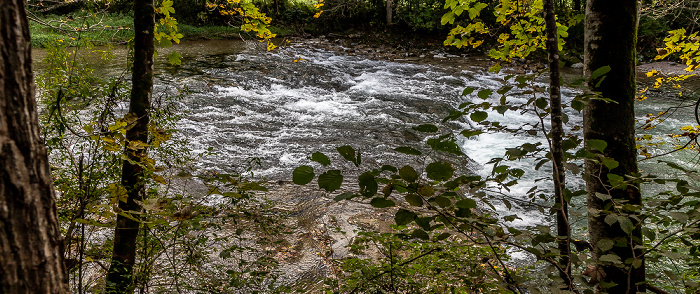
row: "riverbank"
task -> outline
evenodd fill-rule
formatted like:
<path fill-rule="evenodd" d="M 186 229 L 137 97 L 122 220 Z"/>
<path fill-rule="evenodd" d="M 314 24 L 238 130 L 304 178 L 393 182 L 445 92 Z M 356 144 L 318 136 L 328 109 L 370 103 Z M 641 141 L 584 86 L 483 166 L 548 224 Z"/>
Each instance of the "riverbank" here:
<path fill-rule="evenodd" d="M 133 17 L 129 15 L 119 14 L 93 15 L 83 14 L 71 14 L 67 15 L 46 15 L 39 18 L 31 17 L 30 28 L 32 48 L 44 48 L 54 41 L 65 42 L 73 42 L 88 39 L 95 45 L 126 44 L 133 36 Z M 185 24 L 178 24 L 178 32 L 184 36 L 181 40 L 219 40 L 249 38 L 255 38 L 237 27 L 231 26 L 196 26 Z M 296 34 L 292 29 L 276 26 L 270 26 L 270 30 L 279 37 L 283 37 Z"/>

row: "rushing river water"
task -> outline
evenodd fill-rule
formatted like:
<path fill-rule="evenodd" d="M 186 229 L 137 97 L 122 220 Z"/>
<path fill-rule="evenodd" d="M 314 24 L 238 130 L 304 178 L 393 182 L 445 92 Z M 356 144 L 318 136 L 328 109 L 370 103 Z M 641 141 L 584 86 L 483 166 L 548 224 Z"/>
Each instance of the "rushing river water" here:
<path fill-rule="evenodd" d="M 181 67 L 158 63 L 157 89 L 188 87 L 190 93 L 177 103 L 186 114 L 177 124 L 181 136 L 187 137 L 195 153 L 203 153 L 211 147 L 214 154 L 203 158 L 198 168 L 222 172 L 240 172 L 246 169 L 254 157 L 261 163 L 253 165 L 254 176 L 278 183 L 289 181 L 293 169 L 299 165 L 310 164 L 309 155 L 316 151 L 323 151 L 336 163 L 343 162 L 334 150 L 337 146 L 350 145 L 362 152 L 365 163 L 398 165 L 413 164 L 418 168 L 424 165 L 413 157 L 395 154 L 391 149 L 401 146 L 425 146 L 425 135 L 410 128 L 423 123 L 436 123 L 462 102 L 480 98 L 460 95 L 465 87 L 497 89 L 503 85 L 503 75 L 488 73 L 483 59 L 447 58 L 440 54 L 412 62 L 372 60 L 362 56 L 351 56 L 302 44 L 286 46 L 269 53 L 241 41 L 208 41 L 187 43 L 174 47 L 183 55 Z M 372 208 L 345 203 L 335 203 L 327 198 L 292 194 L 271 197 L 290 211 L 305 215 L 305 221 L 299 220 L 300 230 L 318 229 L 329 222 L 329 215 L 342 217 L 340 228 L 350 232 L 358 225 L 347 220 L 357 215 L 371 213 Z M 463 139 L 458 142 L 468 158 L 457 159 L 463 171 L 487 175 L 491 170 L 487 163 L 491 158 L 503 156 L 506 148 L 518 146 L 526 142 L 547 144 L 539 137 L 506 133 L 485 133 L 474 139 Z M 508 164 L 523 168 L 528 173 L 510 193 L 515 197 L 522 197 L 538 178 L 551 178 L 551 168 L 534 171 L 532 163 L 525 160 Z M 692 109 L 682 108 L 652 133 L 659 136 L 684 125 L 692 124 Z M 531 114 L 508 113 L 504 116 L 493 112 L 488 118 L 513 127 L 538 123 L 539 119 Z M 516 204 L 513 209 L 522 218 L 514 225 L 525 226 L 550 223 L 538 210 L 522 208 Z M 306 273 L 324 266 L 312 247 L 301 262 L 290 266 L 292 272 Z M 638 103 L 640 120 L 647 113 L 656 113 L 678 103 L 669 99 Z M 347 237 L 336 233 L 328 233 L 333 240 L 333 257 L 341 257 L 346 253 Z M 443 131 L 455 133 L 475 125 L 467 119 L 447 125 Z M 679 152 L 671 155 L 672 160 L 691 164 L 694 152 Z M 653 161 L 642 163 L 641 168 L 646 172 L 669 173 Z M 107 75 L 115 74 L 122 69 L 118 64 L 105 64 L 101 70 Z M 569 112 L 569 126 L 581 125 L 581 115 L 575 112 Z M 578 93 L 576 89 L 563 88 L 564 101 L 568 101 Z M 583 183 L 576 177 L 570 177 L 569 185 L 580 188 Z M 522 102 L 529 98 L 514 96 L 511 101 Z M 517 258 L 527 259 L 525 255 L 513 254 Z M 505 206 L 498 206 L 497 210 L 506 211 Z M 585 218 L 577 221 L 585 227 Z M 42 57 L 38 51 L 34 59 Z"/>

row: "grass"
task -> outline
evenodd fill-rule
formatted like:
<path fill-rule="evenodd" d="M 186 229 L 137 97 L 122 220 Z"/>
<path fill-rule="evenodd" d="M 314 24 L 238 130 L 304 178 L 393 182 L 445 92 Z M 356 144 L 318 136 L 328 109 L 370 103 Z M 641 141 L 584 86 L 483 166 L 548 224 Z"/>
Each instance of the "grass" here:
<path fill-rule="evenodd" d="M 83 13 L 68 15 L 51 15 L 41 16 L 40 20 L 30 22 L 31 41 L 34 48 L 45 48 L 49 43 L 59 40 L 63 42 L 70 42 L 81 39 L 89 39 L 95 44 L 123 44 L 133 37 L 133 17 L 129 15 L 91 15 Z M 227 26 L 213 26 L 199 27 L 183 24 L 178 24 L 178 31 L 184 36 L 183 40 L 224 39 L 238 39 L 241 32 L 240 28 Z M 271 27 L 271 31 L 279 36 L 290 34 L 294 32 L 287 28 Z"/>
<path fill-rule="evenodd" d="M 126 15 L 113 15 L 103 16 L 80 13 L 71 15 L 49 15 L 43 16 L 38 20 L 33 19 L 30 23 L 30 29 L 32 45 L 34 48 L 45 47 L 48 43 L 60 40 L 67 42 L 80 39 L 88 39 L 92 40 L 96 43 L 124 43 L 133 37 L 133 17 Z"/>

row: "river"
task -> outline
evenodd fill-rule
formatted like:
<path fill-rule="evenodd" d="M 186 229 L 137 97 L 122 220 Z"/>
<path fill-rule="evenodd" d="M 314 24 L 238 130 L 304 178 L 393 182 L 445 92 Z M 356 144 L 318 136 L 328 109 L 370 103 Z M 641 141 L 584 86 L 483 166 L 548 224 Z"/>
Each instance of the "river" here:
<path fill-rule="evenodd" d="M 347 55 L 351 48 L 323 49 L 334 44 L 327 40 L 312 40 L 282 46 L 271 53 L 262 50 L 253 42 L 231 41 L 207 41 L 185 42 L 174 47 L 182 56 L 182 66 L 173 66 L 161 61 L 157 65 L 156 91 L 171 93 L 186 86 L 190 92 L 177 102 L 185 116 L 176 123 L 180 136 L 187 138 L 195 155 L 212 152 L 197 163 L 197 169 L 226 173 L 243 173 L 253 161 L 252 177 L 270 182 L 273 190 L 268 197 L 296 218 L 287 223 L 299 233 L 317 231 L 330 238 L 331 258 L 341 258 L 347 255 L 348 236 L 331 230 L 332 225 L 348 233 L 370 221 L 378 229 L 392 220 L 391 210 L 374 210 L 367 205 L 332 201 L 332 196 L 309 188 L 303 189 L 289 184 L 292 170 L 297 166 L 311 163 L 308 157 L 318 150 L 330 156 L 334 163 L 344 169 L 353 169 L 334 151 L 337 146 L 349 145 L 362 152 L 364 161 L 370 166 L 413 164 L 417 169 L 425 165 L 434 155 L 421 158 L 397 154 L 391 149 L 401 146 L 422 147 L 427 135 L 410 129 L 420 124 L 436 123 L 462 102 L 479 100 L 475 95 L 461 96 L 464 87 L 498 90 L 503 84 L 504 75 L 487 72 L 488 62 L 482 57 L 453 56 L 442 52 L 426 52 L 423 58 L 384 60 L 361 54 Z M 466 158 L 455 158 L 462 172 L 488 175 L 492 169 L 487 163 L 491 158 L 503 156 L 505 149 L 527 143 L 546 143 L 542 138 L 525 134 L 485 133 L 476 138 L 458 140 Z M 284 265 L 284 271 L 295 277 L 315 281 L 331 273 L 318 240 L 309 240 L 300 253 L 301 261 Z M 509 163 L 528 172 L 510 192 L 511 196 L 527 201 L 524 194 L 540 178 L 551 178 L 551 168 L 534 171 L 531 160 Z M 496 205 L 498 211 L 509 214 L 517 213 L 520 219 L 513 224 L 522 227 L 551 224 L 539 211 L 515 204 L 510 211 L 503 205 Z M 651 133 L 665 141 L 663 134 L 692 123 L 692 109 L 682 107 Z M 540 119 L 529 113 L 521 114 L 509 112 L 503 115 L 492 112 L 488 118 L 513 127 L 538 123 Z M 652 97 L 636 106 L 641 121 L 646 113 L 656 113 L 678 103 L 675 99 L 656 99 Z M 443 126 L 441 131 L 458 133 L 463 129 L 478 126 L 465 118 Z M 693 167 L 696 152 L 676 152 L 669 159 Z M 652 160 L 640 164 L 644 172 L 672 173 Z M 100 70 L 106 75 L 116 75 L 123 67 L 118 63 L 102 63 Z M 568 108 L 569 127 L 582 124 L 581 115 Z M 564 101 L 570 101 L 580 90 L 563 88 Z M 569 177 L 568 184 L 573 188 L 579 188 L 584 184 L 578 177 Z M 516 260 L 531 260 L 526 254 L 510 252 Z M 585 226 L 585 217 L 574 218 L 579 227 Z M 510 101 L 521 102 L 530 97 L 512 96 Z M 356 189 L 351 180 L 346 179 L 344 188 Z M 40 59 L 43 53 L 38 50 L 33 58 Z M 161 50 L 159 56 L 165 56 L 169 50 Z M 488 99 L 496 102 L 499 97 L 494 95 Z M 117 55 L 123 54 L 123 49 L 116 49 Z"/>

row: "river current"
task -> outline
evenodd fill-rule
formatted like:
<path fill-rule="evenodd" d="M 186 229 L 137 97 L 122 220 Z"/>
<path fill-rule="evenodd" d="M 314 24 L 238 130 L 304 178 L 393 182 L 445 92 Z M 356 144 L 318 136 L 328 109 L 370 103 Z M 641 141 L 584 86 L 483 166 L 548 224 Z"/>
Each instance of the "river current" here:
<path fill-rule="evenodd" d="M 311 162 L 308 156 L 319 150 L 330 157 L 336 167 L 351 169 L 352 165 L 344 162 L 334 149 L 346 144 L 362 152 L 363 161 L 372 166 L 410 164 L 419 169 L 440 155 L 431 155 L 420 158 L 399 154 L 391 149 L 402 146 L 425 149 L 426 134 L 415 131 L 412 127 L 427 123 L 439 124 L 440 120 L 461 103 L 480 100 L 475 94 L 462 96 L 463 88 L 498 90 L 504 85 L 504 74 L 489 73 L 482 58 L 468 58 L 428 52 L 427 57 L 417 61 L 371 59 L 361 55 L 353 56 L 300 43 L 284 46 L 272 52 L 263 51 L 253 42 L 229 41 L 202 41 L 182 44 L 173 48 L 183 55 L 181 67 L 158 62 L 156 92 L 187 88 L 189 92 L 176 102 L 185 115 L 176 123 L 180 136 L 187 138 L 194 153 L 214 152 L 198 162 L 198 169 L 229 173 L 243 172 L 250 166 L 254 178 L 265 180 L 278 186 L 288 186 L 293 168 L 302 165 L 312 165 L 320 170 L 320 165 Z M 369 221 L 376 212 L 367 205 L 334 203 L 329 196 L 316 192 L 280 189 L 284 192 L 272 193 L 271 200 L 278 201 L 281 208 L 302 216 L 295 223 L 299 231 L 324 231 L 331 238 L 332 258 L 339 258 L 347 254 L 348 237 L 328 230 L 330 218 L 343 230 L 352 231 L 358 227 L 358 222 Z M 491 171 L 489 159 L 503 156 L 506 149 L 526 143 L 547 143 L 542 138 L 525 134 L 485 133 L 475 138 L 459 138 L 458 142 L 467 158 L 446 158 L 454 161 L 462 172 L 488 175 Z M 535 171 L 530 160 L 507 163 L 524 169 L 528 173 L 508 194 L 528 202 L 523 196 L 532 185 L 550 185 L 538 180 L 551 178 L 551 169 L 546 167 Z M 296 279 L 310 272 L 315 273 L 307 281 L 322 277 L 327 268 L 311 244 L 299 263 L 285 265 Z M 516 202 L 510 211 L 505 205 L 496 205 L 496 210 L 506 214 L 518 214 L 517 226 L 548 225 L 551 221 L 537 210 L 519 206 Z M 658 137 L 681 126 L 692 124 L 692 108 L 677 109 L 664 125 L 650 132 Z M 533 114 L 508 112 L 505 116 L 491 111 L 488 119 L 516 128 L 522 125 L 539 123 L 539 118 Z M 646 113 L 656 113 L 680 102 L 671 99 L 637 103 L 640 126 Z M 457 133 L 464 129 L 480 127 L 466 118 L 440 127 L 441 131 Z M 695 155 L 691 152 L 673 153 L 671 159 L 691 166 Z M 640 165 L 645 172 L 672 173 L 651 160 Z M 582 123 L 581 115 L 569 108 L 567 130 Z M 580 91 L 570 88 L 562 88 L 564 100 L 569 101 Z M 569 177 L 568 184 L 573 188 L 580 188 L 584 183 L 577 177 Z M 109 75 L 119 71 L 119 65 L 107 65 L 102 70 Z M 524 102 L 531 97 L 510 96 L 512 103 Z M 516 260 L 529 260 L 524 253 L 510 252 Z M 578 226 L 585 227 L 585 218 L 574 218 Z M 357 189 L 346 177 L 346 188 Z M 495 103 L 501 96 L 493 95 L 487 99 Z M 390 221 L 391 214 L 379 213 Z"/>

